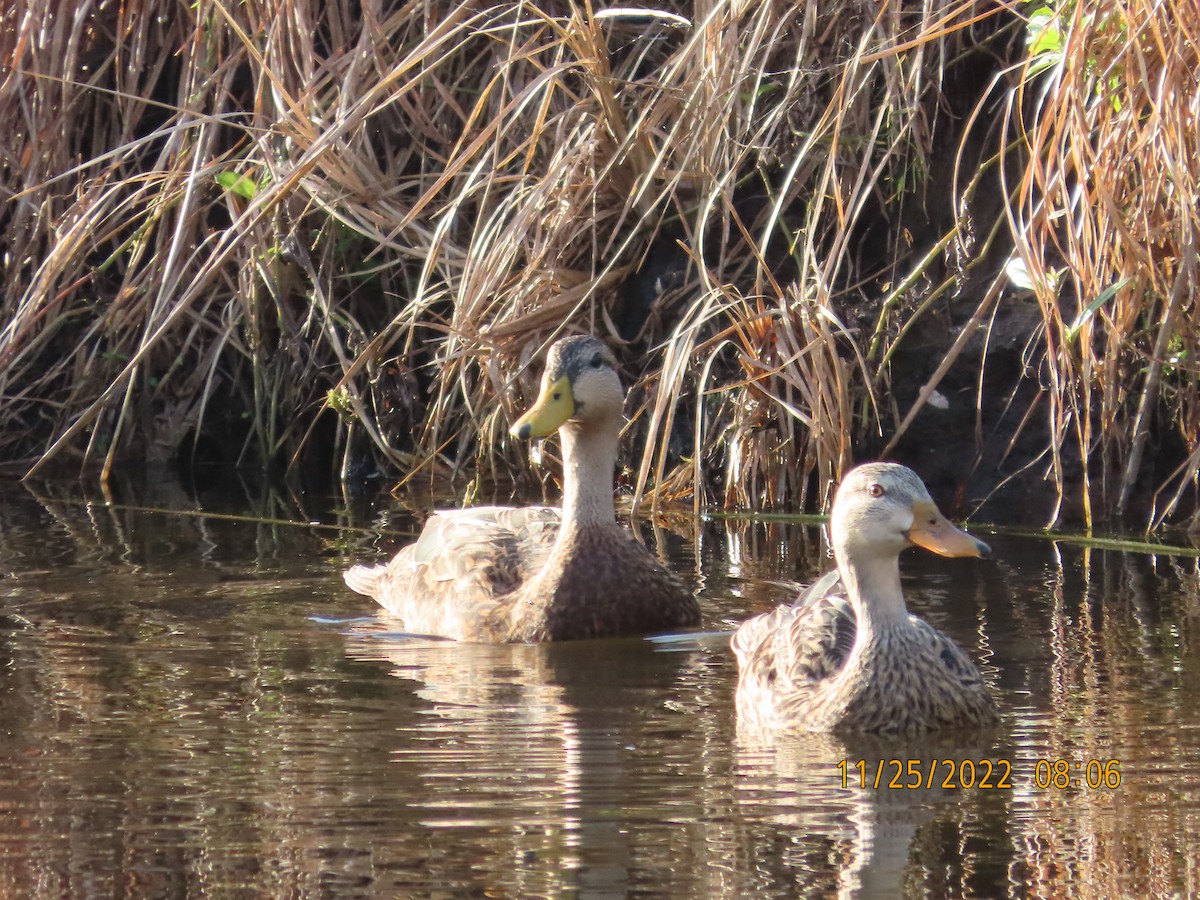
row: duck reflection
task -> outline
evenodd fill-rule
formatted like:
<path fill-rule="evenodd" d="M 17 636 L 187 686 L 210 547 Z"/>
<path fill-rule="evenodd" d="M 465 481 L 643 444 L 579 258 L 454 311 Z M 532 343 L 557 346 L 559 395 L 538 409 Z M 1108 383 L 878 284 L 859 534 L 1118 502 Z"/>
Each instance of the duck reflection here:
<path fill-rule="evenodd" d="M 356 622 L 347 638 L 347 653 L 355 659 L 386 661 L 393 676 L 409 681 L 420 703 L 399 730 L 392 760 L 411 774 L 418 774 L 422 789 L 409 800 L 422 826 L 434 829 L 472 829 L 488 833 L 471 865 L 511 873 L 504 890 L 518 896 L 569 893 L 621 897 L 633 891 L 637 874 L 654 850 L 638 840 L 632 823 L 643 817 L 659 818 L 677 802 L 682 809 L 695 801 L 680 774 L 689 764 L 685 735 L 692 730 L 688 707 L 697 702 L 691 690 L 712 653 L 723 654 L 727 635 L 680 637 L 690 643 L 684 652 L 664 652 L 661 643 L 639 638 L 518 645 L 467 644 L 408 636 L 387 631 L 387 621 Z M 673 865 L 674 854 L 663 848 L 662 865 Z"/>
<path fill-rule="evenodd" d="M 802 882 L 806 889 L 843 897 L 882 898 L 908 896 L 912 884 L 922 884 L 929 890 L 938 879 L 947 879 L 934 894 L 965 896 L 979 892 L 971 877 L 974 861 L 962 815 L 964 792 L 948 774 L 958 778 L 964 766 L 997 756 L 990 741 L 973 741 L 960 735 L 927 736 L 920 739 L 884 739 L 877 736 L 810 733 L 763 741 L 761 733 L 739 730 L 735 794 L 746 814 L 763 816 L 824 848 L 794 865 L 813 880 Z"/>

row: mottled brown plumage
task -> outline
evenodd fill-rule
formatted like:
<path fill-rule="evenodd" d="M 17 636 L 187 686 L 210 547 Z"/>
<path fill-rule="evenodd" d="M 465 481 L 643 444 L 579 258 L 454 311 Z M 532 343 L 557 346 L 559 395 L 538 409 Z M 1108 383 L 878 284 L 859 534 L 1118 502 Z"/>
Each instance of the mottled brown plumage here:
<path fill-rule="evenodd" d="M 624 396 L 611 353 L 590 336 L 559 340 L 551 347 L 538 401 L 512 428 L 520 438 L 543 437 L 558 430 L 564 450 L 564 497 L 562 510 L 541 507 L 468 509 L 434 513 L 415 543 L 402 549 L 386 566 L 353 566 L 343 576 L 353 590 L 373 597 L 411 632 L 479 642 L 535 642 L 651 632 L 698 623 L 699 607 L 688 589 L 615 520 L 612 483 Z"/>
<path fill-rule="evenodd" d="M 858 467 L 846 476 L 835 497 L 830 527 L 837 569 L 818 580 L 793 603 L 745 622 L 731 640 L 740 668 L 737 701 L 740 728 L 755 733 L 810 731 L 849 731 L 912 735 L 944 728 L 979 728 L 997 722 L 996 706 L 976 666 L 952 640 L 906 610 L 900 588 L 898 557 L 902 550 L 915 544 L 947 556 L 986 555 L 988 547 L 951 525 L 934 506 L 923 483 L 911 470 L 894 464 L 874 463 Z"/>

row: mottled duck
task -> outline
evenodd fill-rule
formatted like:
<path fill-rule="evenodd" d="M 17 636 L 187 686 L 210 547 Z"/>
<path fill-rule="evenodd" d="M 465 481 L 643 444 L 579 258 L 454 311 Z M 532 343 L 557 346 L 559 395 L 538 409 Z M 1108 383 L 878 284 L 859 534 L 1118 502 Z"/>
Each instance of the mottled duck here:
<path fill-rule="evenodd" d="M 561 339 L 550 347 L 540 393 L 533 407 L 515 423 L 510 432 L 521 440 L 559 434 L 563 458 L 563 507 L 488 507 L 436 512 L 429 518 L 416 542 L 401 549 L 387 565 L 351 567 L 343 576 L 351 589 L 372 597 L 411 632 L 473 642 L 538 642 L 654 632 L 698 623 L 699 607 L 691 592 L 615 519 L 613 482 L 625 396 L 611 351 L 595 338 L 580 336 Z"/>
<path fill-rule="evenodd" d="M 803 592 L 795 602 L 744 622 L 731 640 L 739 665 L 737 704 L 740 728 L 760 733 L 835 731 L 912 735 L 947 728 L 977 728 L 997 722 L 997 708 L 975 664 L 949 637 L 907 611 L 900 584 L 899 553 L 913 545 L 950 557 L 988 555 L 989 547 L 952 525 L 937 509 L 921 479 L 910 469 L 896 464 L 869 463 L 850 471 L 837 491 L 831 513 L 830 534 L 836 567 Z"/>

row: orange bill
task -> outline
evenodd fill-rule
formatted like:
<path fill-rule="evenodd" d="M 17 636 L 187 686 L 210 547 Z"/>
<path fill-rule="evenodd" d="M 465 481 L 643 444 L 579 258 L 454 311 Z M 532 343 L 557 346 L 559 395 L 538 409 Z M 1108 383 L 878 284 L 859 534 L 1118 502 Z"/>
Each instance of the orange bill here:
<path fill-rule="evenodd" d="M 990 547 L 955 526 L 932 504 L 919 501 L 913 505 L 914 522 L 905 535 L 912 543 L 930 551 L 946 557 L 978 557 L 987 556 L 990 552 Z"/>

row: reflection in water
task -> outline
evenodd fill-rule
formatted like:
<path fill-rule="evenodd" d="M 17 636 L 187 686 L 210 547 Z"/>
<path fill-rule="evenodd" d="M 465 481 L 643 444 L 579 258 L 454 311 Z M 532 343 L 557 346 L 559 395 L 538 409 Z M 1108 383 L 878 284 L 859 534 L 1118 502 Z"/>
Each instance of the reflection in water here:
<path fill-rule="evenodd" d="M 743 803 L 802 834 L 826 837 L 835 880 L 822 889 L 840 897 L 900 897 L 920 886 L 920 892 L 940 896 L 992 895 L 998 890 L 994 881 L 978 879 L 976 869 L 1003 844 L 1003 818 L 987 813 L 978 823 L 990 832 L 985 843 L 972 847 L 966 838 L 969 814 L 978 815 L 993 805 L 977 794 L 971 808 L 962 802 L 970 793 L 944 785 L 946 775 L 976 761 L 994 757 L 993 735 L 927 735 L 917 739 L 854 735 L 810 734 L 777 738 L 764 745 L 751 736 L 742 736 L 736 790 Z M 918 774 L 901 773 L 894 760 L 915 761 Z M 846 761 L 845 782 L 838 766 Z M 930 781 L 931 764 L 938 778 Z"/>
<path fill-rule="evenodd" d="M 464 645 L 360 632 L 347 641 L 352 657 L 387 661 L 393 675 L 412 683 L 414 695 L 426 703 L 398 736 L 393 762 L 422 779 L 421 789 L 408 802 L 423 827 L 488 832 L 492 839 L 468 857 L 439 860 L 433 873 L 440 878 L 458 878 L 464 865 L 511 870 L 514 882 L 508 886 L 519 896 L 554 896 L 577 890 L 621 897 L 634 888 L 638 869 L 655 859 L 668 870 L 688 844 L 657 836 L 658 847 L 646 841 L 639 822 L 655 822 L 677 808 L 681 824 L 695 818 L 695 799 L 683 774 L 697 762 L 689 756 L 695 745 L 682 741 L 699 706 L 713 703 L 703 677 L 707 651 L 659 652 L 652 643 L 638 639 L 516 646 Z"/>
<path fill-rule="evenodd" d="M 1195 855 L 1195 837 L 1200 831 L 1200 782 L 1197 771 L 1200 738 L 1197 715 L 1198 662 L 1195 641 L 1198 634 L 1196 560 L 1064 548 L 1045 569 L 1043 587 L 1022 618 L 1044 644 L 1027 649 L 1040 657 L 1023 684 L 1030 700 L 1014 729 L 1014 748 L 1025 763 L 1022 782 L 1033 785 L 1035 760 L 1064 761 L 1061 781 L 1046 790 L 1022 790 L 1012 816 L 1018 825 L 1013 876 L 1029 883 L 1030 896 L 1060 896 L 1064 885 L 1086 873 L 1083 893 L 1093 896 L 1196 894 L 1200 889 L 1200 872 Z M 1098 789 L 1091 785 L 1117 769 L 1121 784 L 1117 790 Z"/>
<path fill-rule="evenodd" d="M 130 496 L 117 506 L 0 487 L 0 896 L 546 896 L 1120 896 L 1200 893 L 1193 843 L 1200 827 L 1200 581 L 1194 559 L 1104 552 L 998 537 L 993 561 L 966 571 L 914 554 L 904 560 L 909 605 L 983 661 L 1007 717 L 994 735 L 886 744 L 816 735 L 760 747 L 738 736 L 733 711 L 734 664 L 721 631 L 781 600 L 828 565 L 816 530 L 781 524 L 703 523 L 695 541 L 666 540 L 673 562 L 701 576 L 706 633 L 660 641 L 633 639 L 510 648 L 404 638 L 339 583 L 346 558 L 388 554 L 347 530 L 302 528 L 264 521 L 321 519 L 286 495 L 202 498 L 208 513 L 254 510 L 263 522 L 134 511 L 150 502 Z M 892 789 L 842 785 L 838 762 L 936 759 L 1011 761 L 1012 789 Z M 1087 787 L 1088 761 L 1119 760 L 1120 787 Z M 1038 788 L 1035 779 L 1057 759 L 1073 766 L 1063 787 Z M 190 511 L 198 502 L 180 492 L 170 502 Z"/>

